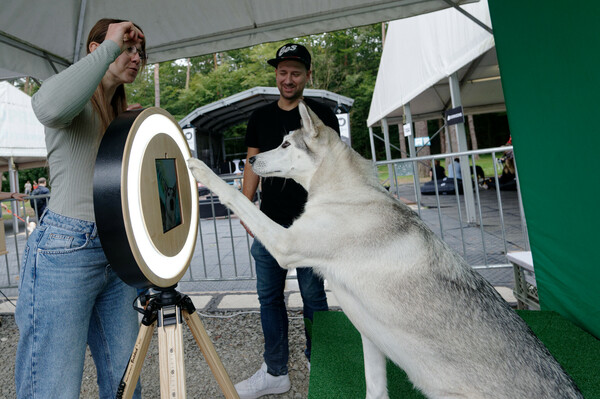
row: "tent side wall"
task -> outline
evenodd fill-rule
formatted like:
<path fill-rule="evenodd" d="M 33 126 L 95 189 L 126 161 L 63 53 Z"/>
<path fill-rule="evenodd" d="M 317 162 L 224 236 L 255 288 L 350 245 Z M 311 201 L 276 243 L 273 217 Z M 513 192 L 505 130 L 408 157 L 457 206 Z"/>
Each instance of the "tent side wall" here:
<path fill-rule="evenodd" d="M 600 338 L 600 305 L 598 245 L 600 221 L 600 192 L 596 173 L 600 143 L 598 132 L 598 92 L 600 88 L 600 43 L 597 39 L 597 17 L 600 13 L 600 2 L 563 3 L 559 2 L 544 3 L 513 0 L 489 0 L 497 51 L 509 121 L 515 152 L 542 310 L 555 310 Z"/>

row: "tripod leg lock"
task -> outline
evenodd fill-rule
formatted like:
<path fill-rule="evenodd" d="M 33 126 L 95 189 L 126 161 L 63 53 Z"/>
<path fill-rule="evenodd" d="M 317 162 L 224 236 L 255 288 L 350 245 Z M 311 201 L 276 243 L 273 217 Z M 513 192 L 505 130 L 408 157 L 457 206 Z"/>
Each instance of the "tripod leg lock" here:
<path fill-rule="evenodd" d="M 158 316 L 158 308 L 155 302 L 156 301 L 151 300 L 147 305 L 143 312 L 143 317 L 141 323 L 146 326 L 150 326 L 151 325 L 157 320 Z"/>
<path fill-rule="evenodd" d="M 195 313 L 196 309 L 190 297 L 186 295 L 184 295 L 181 300 L 180 305 L 182 309 L 187 311 L 190 314 Z"/>

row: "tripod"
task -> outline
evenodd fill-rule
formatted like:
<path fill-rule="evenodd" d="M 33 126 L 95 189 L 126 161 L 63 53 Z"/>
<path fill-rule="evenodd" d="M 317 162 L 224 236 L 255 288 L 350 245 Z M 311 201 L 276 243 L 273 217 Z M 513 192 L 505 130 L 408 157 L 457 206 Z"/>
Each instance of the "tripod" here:
<path fill-rule="evenodd" d="M 182 319 L 186 321 L 210 368 L 226 398 L 239 399 L 238 395 L 200 319 L 190 298 L 178 292 L 174 286 L 167 288 L 155 288 L 159 294 L 151 296 L 145 309 L 135 308 L 144 315 L 133 351 L 119 387 L 117 398 L 131 399 L 142 368 L 143 361 L 147 353 L 156 324 L 158 325 L 160 384 L 161 399 L 186 399 L 185 374 L 183 352 Z"/>

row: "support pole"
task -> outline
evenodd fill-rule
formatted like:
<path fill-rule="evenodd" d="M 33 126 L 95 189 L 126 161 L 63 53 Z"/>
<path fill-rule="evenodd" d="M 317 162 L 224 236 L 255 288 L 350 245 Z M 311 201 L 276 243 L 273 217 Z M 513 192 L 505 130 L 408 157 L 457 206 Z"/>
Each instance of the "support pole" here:
<path fill-rule="evenodd" d="M 374 163 L 377 161 L 376 156 L 376 152 L 375 148 L 374 139 L 373 128 L 371 127 L 369 127 L 369 135 L 370 143 L 372 154 L 372 159 Z"/>
<path fill-rule="evenodd" d="M 476 223 L 476 214 L 474 201 L 473 188 L 468 156 L 461 156 L 460 159 L 461 171 L 464 195 L 467 223 Z M 449 81 L 452 105 L 453 108 L 462 106 L 459 85 L 459 80 L 456 73 L 449 76 Z M 455 125 L 457 133 L 458 149 L 459 152 L 463 152 L 468 151 L 468 149 L 464 124 L 462 122 Z"/>
<path fill-rule="evenodd" d="M 10 189 L 11 192 L 19 192 L 18 177 L 18 171 L 15 166 L 13 157 L 10 157 L 8 164 L 8 170 Z M 15 235 L 19 232 L 19 228 L 17 216 L 19 210 L 17 201 L 11 201 L 11 211 L 13 214 L 13 231 Z"/>
<path fill-rule="evenodd" d="M 402 124 L 398 124 L 399 134 L 400 148 L 401 154 L 401 158 L 407 158 L 406 140 L 404 135 L 403 126 Z"/>
<path fill-rule="evenodd" d="M 389 126 L 386 118 L 383 118 L 381 121 L 384 138 L 385 145 L 386 161 L 390 161 L 392 159 L 391 152 L 390 140 L 389 135 Z M 392 179 L 394 187 L 398 186 L 395 178 L 394 169 L 392 164 L 388 164 L 388 173 L 390 184 L 390 193 L 392 189 Z M 397 187 L 396 192 L 397 194 Z"/>
<path fill-rule="evenodd" d="M 73 63 L 76 63 L 79 59 L 81 49 L 83 32 L 83 28 L 84 22 L 87 3 L 87 0 L 82 0 L 80 4 L 80 8 L 79 17 L 77 25 L 77 31 L 73 56 Z"/>
<path fill-rule="evenodd" d="M 374 164 L 377 162 L 376 155 L 376 151 L 375 147 L 374 138 L 373 128 L 369 126 L 369 135 L 371 150 L 372 154 L 373 168 L 373 172 L 376 177 L 378 177 L 378 169 L 376 165 Z"/>
<path fill-rule="evenodd" d="M 409 146 L 409 152 L 410 158 L 414 158 L 417 156 L 415 144 L 415 138 L 414 129 L 411 110 L 410 103 L 403 105 L 403 110 L 405 117 L 405 124 L 409 124 L 410 128 L 411 134 L 408 138 Z M 418 166 L 413 163 L 413 175 L 415 190 L 415 194 L 417 203 L 420 204 L 421 203 L 420 184 L 420 179 L 419 175 Z"/>

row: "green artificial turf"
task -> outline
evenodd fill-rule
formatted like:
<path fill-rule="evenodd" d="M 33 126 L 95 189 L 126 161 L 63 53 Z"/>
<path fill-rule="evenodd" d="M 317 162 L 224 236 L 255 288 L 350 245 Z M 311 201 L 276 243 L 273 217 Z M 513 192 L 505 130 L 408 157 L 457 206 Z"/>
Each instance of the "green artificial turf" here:
<path fill-rule="evenodd" d="M 312 334 L 311 372 L 309 390 L 309 399 L 340 398 L 364 398 L 366 393 L 364 375 L 362 346 L 359 333 L 342 312 L 316 312 L 314 318 Z M 554 312 L 542 311 L 517 311 L 554 356 L 572 377 L 584 395 L 585 399 L 600 398 L 600 341 Z M 402 370 L 388 361 L 387 371 L 388 377 L 388 389 L 390 398 L 425 398 L 422 394 L 413 388 Z"/>

